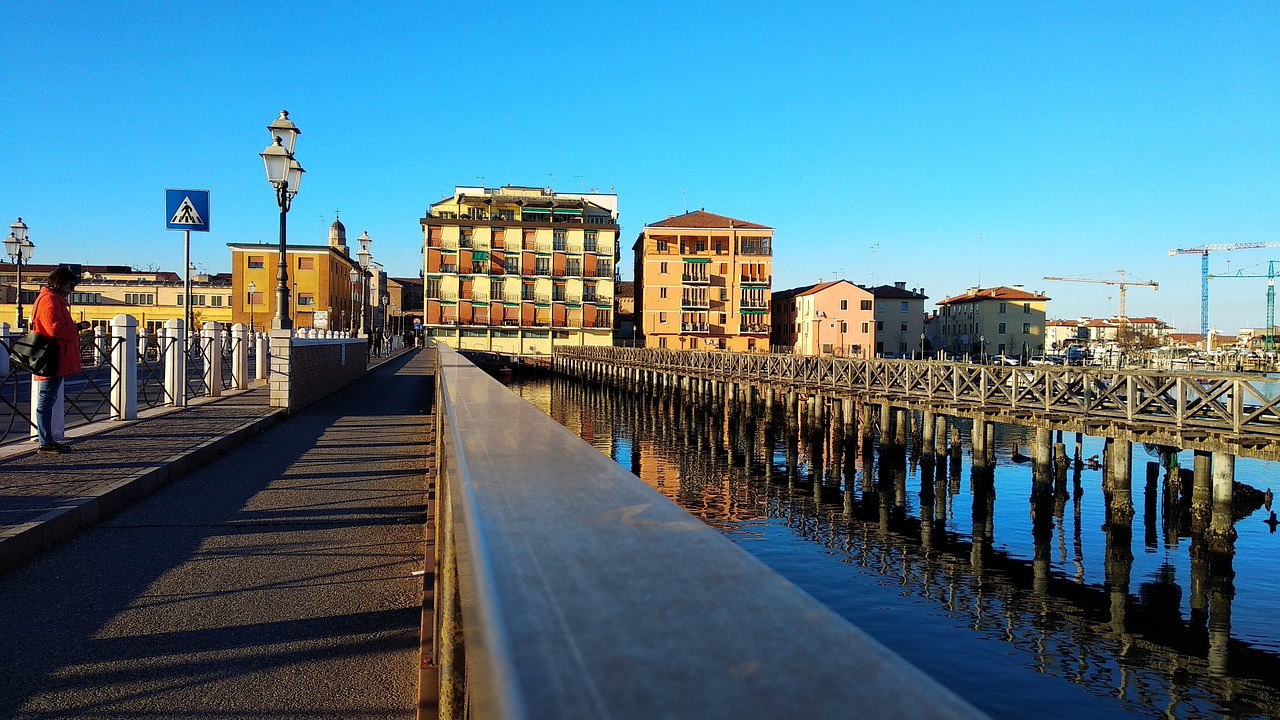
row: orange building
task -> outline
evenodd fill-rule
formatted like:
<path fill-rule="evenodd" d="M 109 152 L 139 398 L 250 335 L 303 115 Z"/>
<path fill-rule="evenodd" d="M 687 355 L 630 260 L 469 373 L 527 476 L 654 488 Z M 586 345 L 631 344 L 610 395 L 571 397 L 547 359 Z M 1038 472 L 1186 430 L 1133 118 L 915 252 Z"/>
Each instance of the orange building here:
<path fill-rule="evenodd" d="M 740 352 L 765 352 L 769 351 L 772 228 L 698 210 L 645 226 L 633 246 L 635 261 L 635 297 L 637 332 L 643 337 L 643 347 L 694 350 L 718 349 Z"/>

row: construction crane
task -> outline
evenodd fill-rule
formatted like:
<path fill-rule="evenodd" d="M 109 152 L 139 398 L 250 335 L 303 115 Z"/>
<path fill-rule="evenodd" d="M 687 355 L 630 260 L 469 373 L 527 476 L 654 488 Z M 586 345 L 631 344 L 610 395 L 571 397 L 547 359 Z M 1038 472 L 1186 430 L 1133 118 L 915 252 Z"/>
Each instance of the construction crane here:
<path fill-rule="evenodd" d="M 1053 281 L 1101 284 L 1119 287 L 1119 321 L 1122 325 L 1127 322 L 1126 307 L 1126 291 L 1128 287 L 1135 286 L 1150 287 L 1158 292 L 1159 284 L 1151 281 L 1131 281 L 1126 279 L 1126 271 L 1120 270 L 1114 272 L 1119 275 L 1119 280 L 1109 280 L 1097 278 L 1081 277 L 1043 277 L 1047 281 Z"/>
<path fill-rule="evenodd" d="M 1265 350 L 1271 351 L 1275 349 L 1274 329 L 1275 325 L 1275 272 L 1277 260 L 1268 261 L 1268 271 L 1266 275 L 1254 274 L 1244 274 L 1244 270 L 1228 275 L 1209 275 L 1209 279 L 1226 278 L 1258 278 L 1265 277 L 1269 280 L 1267 286 L 1266 319 L 1266 331 L 1264 343 Z"/>
<path fill-rule="evenodd" d="M 1209 253 L 1216 251 L 1229 251 L 1280 247 L 1280 243 L 1274 242 L 1256 242 L 1248 243 L 1210 244 L 1193 248 L 1169 250 L 1169 256 L 1184 255 L 1200 255 L 1202 260 L 1201 337 L 1206 338 L 1208 333 L 1209 271 Z"/>

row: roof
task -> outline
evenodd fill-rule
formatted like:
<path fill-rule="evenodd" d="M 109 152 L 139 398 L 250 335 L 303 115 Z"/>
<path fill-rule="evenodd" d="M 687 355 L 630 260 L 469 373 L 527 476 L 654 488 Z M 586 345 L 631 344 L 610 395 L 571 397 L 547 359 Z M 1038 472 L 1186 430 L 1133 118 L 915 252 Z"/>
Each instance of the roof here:
<path fill-rule="evenodd" d="M 665 220 L 647 225 L 646 227 L 690 228 L 724 229 L 733 228 L 759 229 L 772 230 L 770 227 L 707 212 L 700 209 L 682 215 L 669 217 Z"/>
<path fill-rule="evenodd" d="M 876 298 L 905 299 L 927 299 L 926 295 L 892 285 L 883 285 L 872 288 L 867 288 Z"/>
<path fill-rule="evenodd" d="M 1014 288 L 1000 286 L 1000 287 L 972 289 L 964 294 L 948 298 L 938 303 L 938 305 L 947 305 L 971 303 L 992 300 L 1047 301 L 1051 298 L 1041 294 L 1035 294 Z"/>
<path fill-rule="evenodd" d="M 808 285 L 775 292 L 771 295 L 774 300 L 779 300 L 815 294 L 829 288 L 842 283 L 855 287 L 859 287 L 847 280 L 838 280 Z"/>

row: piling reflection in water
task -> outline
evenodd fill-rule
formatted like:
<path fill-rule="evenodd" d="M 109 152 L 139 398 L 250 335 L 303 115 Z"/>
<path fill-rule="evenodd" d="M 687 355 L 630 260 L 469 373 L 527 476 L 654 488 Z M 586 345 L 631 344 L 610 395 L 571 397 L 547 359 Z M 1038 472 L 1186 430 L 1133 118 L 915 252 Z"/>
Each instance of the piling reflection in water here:
<path fill-rule="evenodd" d="M 684 402 L 672 394 L 642 396 L 560 378 L 513 384 L 517 392 L 668 497 L 751 549 L 776 525 L 839 556 L 844 562 L 894 581 L 915 598 L 931 601 L 987 640 L 998 640 L 1017 650 L 1010 659 L 1115 701 L 1116 713 L 1165 714 L 1187 717 L 1280 717 L 1280 632 L 1271 618 L 1267 582 L 1250 582 L 1255 601 L 1247 604 L 1250 630 L 1244 638 L 1232 636 L 1232 612 L 1236 597 L 1236 538 L 1230 526 L 1213 531 L 1207 485 L 1198 482 L 1182 491 L 1182 474 L 1148 470 L 1141 500 L 1141 554 L 1135 559 L 1133 490 L 1122 472 L 1103 481 L 1086 460 L 1069 461 L 1059 434 L 1055 458 L 1018 458 L 1020 447 L 1043 447 L 1045 438 L 1030 438 L 1037 430 L 1002 426 L 974 439 L 967 425 L 898 410 L 897 431 L 878 446 L 860 418 L 864 409 L 813 403 L 790 415 L 791 401 L 763 413 L 736 402 Z M 1026 707 L 1053 701 L 1038 695 L 1017 699 L 1018 687 L 1008 687 L 1011 705 Z M 1012 452 L 1014 462 L 995 466 L 996 447 Z M 822 579 L 792 577 L 803 586 Z M 980 445 L 970 458 L 959 450 Z M 1249 569 L 1273 575 L 1272 566 Z"/>

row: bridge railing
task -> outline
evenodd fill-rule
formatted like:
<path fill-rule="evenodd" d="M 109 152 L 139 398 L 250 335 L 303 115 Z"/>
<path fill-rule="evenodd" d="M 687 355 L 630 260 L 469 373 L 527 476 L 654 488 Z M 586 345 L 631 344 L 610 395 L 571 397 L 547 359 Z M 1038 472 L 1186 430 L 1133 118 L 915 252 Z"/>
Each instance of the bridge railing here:
<path fill-rule="evenodd" d="M 433 657 L 440 680 L 441 718 L 682 718 L 873 717 L 979 717 L 976 711 L 504 387 L 446 346 L 439 344 L 435 619 Z"/>
<path fill-rule="evenodd" d="M 1242 441 L 1280 441 L 1280 379 L 1240 373 L 1193 373 L 1136 369 L 1101 369 L 1055 366 L 1018 367 L 934 361 L 855 359 L 769 354 L 677 351 L 673 350 L 607 347 L 556 347 L 557 356 L 603 361 L 615 365 L 678 374 L 774 384 L 808 390 L 853 390 L 886 397 L 891 400 L 944 403 L 954 408 L 995 412 L 1036 412 L 1091 421 L 1158 424 L 1182 431 L 1205 431 L 1237 436 Z"/>

